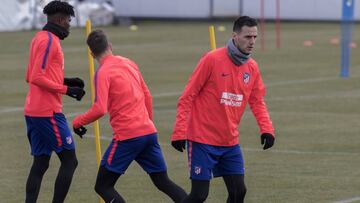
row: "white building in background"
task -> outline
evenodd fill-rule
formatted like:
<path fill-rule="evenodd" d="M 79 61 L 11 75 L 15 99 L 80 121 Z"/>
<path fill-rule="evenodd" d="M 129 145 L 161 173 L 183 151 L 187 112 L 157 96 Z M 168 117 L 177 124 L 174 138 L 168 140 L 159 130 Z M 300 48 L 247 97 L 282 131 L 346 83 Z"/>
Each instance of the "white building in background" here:
<path fill-rule="evenodd" d="M 261 0 L 84 0 L 80 1 L 76 0 L 67 0 L 76 7 L 78 17 L 73 23 L 82 27 L 88 17 L 96 24 L 110 24 L 114 17 L 137 18 L 180 18 L 184 19 L 188 18 L 193 19 L 223 18 L 234 17 L 241 15 L 248 15 L 257 18 L 261 17 L 260 10 L 260 4 Z M 43 6 L 51 0 L 1 0 L 2 5 L 0 8 L 0 31 L 5 31 L 29 29 L 42 26 L 45 21 L 42 11 Z M 342 0 L 280 0 L 280 16 L 282 20 L 341 20 Z M 266 19 L 274 19 L 276 15 L 276 0 L 264 0 L 265 4 L 265 10 L 264 15 Z M 360 21 L 360 0 L 354 0 L 355 4 L 355 20 Z M 108 2 L 112 2 L 112 7 Z"/>
<path fill-rule="evenodd" d="M 113 0 L 116 15 L 126 17 L 174 18 L 210 18 L 235 17 L 241 15 L 248 15 L 256 18 L 260 18 L 260 8 L 261 0 Z M 280 0 L 280 15 L 281 19 L 286 20 L 341 20 L 342 4 L 342 0 Z M 266 19 L 275 19 L 276 15 L 276 0 L 264 0 L 264 15 Z M 360 0 L 354 0 L 355 4 L 355 19 L 360 21 Z"/>
<path fill-rule="evenodd" d="M 0 31 L 4 31 L 25 30 L 36 28 L 41 28 L 46 22 L 46 17 L 43 13 L 43 9 L 47 3 L 53 0 L 1 0 L 0 15 Z M 89 17 L 94 25 L 106 25 L 112 23 L 115 15 L 113 6 L 102 0 L 85 0 L 81 1 L 75 0 L 66 0 L 75 7 L 76 18 L 71 22 L 72 26 L 85 26 L 86 21 Z"/>

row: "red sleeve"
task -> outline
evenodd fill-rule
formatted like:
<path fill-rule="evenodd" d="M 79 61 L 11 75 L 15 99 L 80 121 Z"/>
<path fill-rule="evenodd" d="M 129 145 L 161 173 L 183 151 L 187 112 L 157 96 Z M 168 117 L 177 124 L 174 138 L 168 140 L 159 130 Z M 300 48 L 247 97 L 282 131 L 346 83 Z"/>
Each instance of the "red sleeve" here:
<path fill-rule="evenodd" d="M 149 115 L 149 117 L 152 121 L 153 120 L 152 103 L 152 97 L 150 92 L 147 86 L 140 73 L 139 71 L 139 75 L 140 77 L 141 83 L 145 98 L 145 105 Z"/>
<path fill-rule="evenodd" d="M 28 82 L 37 86 L 50 92 L 57 93 L 65 94 L 67 90 L 67 86 L 62 84 L 59 84 L 51 80 L 48 75 L 48 71 L 51 71 L 49 66 L 51 58 L 51 53 L 55 51 L 56 47 L 53 44 L 51 36 L 49 36 L 48 40 L 44 40 L 40 41 L 34 54 L 32 59 L 34 60 L 32 64 L 33 66 L 30 70 L 29 68 L 27 69 L 32 71 L 27 76 L 27 82 Z"/>
<path fill-rule="evenodd" d="M 178 101 L 176 119 L 173 132 L 171 139 L 173 141 L 178 140 L 182 140 L 187 139 L 187 133 L 188 123 L 191 112 L 192 106 L 193 106 L 193 102 L 198 95 L 202 88 L 208 80 L 211 74 L 211 69 L 212 63 L 208 55 L 204 55 L 200 60 L 190 78 L 183 92 Z"/>
<path fill-rule="evenodd" d="M 255 117 L 257 122 L 260 129 L 260 133 L 269 133 L 275 136 L 274 131 L 274 130 L 270 116 L 268 112 L 267 107 L 263 99 L 266 93 L 264 84 L 260 74 L 259 72 L 257 76 L 255 79 L 254 85 L 252 91 L 250 95 L 249 102 L 250 108 Z"/>
<path fill-rule="evenodd" d="M 104 71 L 99 68 L 95 75 L 94 79 L 95 89 L 95 99 L 94 103 L 90 109 L 86 112 L 76 117 L 73 121 L 73 127 L 76 128 L 86 125 L 95 121 L 102 117 L 107 111 L 107 107 L 109 91 L 110 81 L 105 71 Z"/>
<path fill-rule="evenodd" d="M 153 121 L 152 101 L 152 98 L 151 93 L 146 84 L 138 67 L 136 63 L 130 60 L 128 60 L 128 62 L 135 70 L 138 74 L 145 99 L 145 105 L 148 112 L 149 118 Z"/>

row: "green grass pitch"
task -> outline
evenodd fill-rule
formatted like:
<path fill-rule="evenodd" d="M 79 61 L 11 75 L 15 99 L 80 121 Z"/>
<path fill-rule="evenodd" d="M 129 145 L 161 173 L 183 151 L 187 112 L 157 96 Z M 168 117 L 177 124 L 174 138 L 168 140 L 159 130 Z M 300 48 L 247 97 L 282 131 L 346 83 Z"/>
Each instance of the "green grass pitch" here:
<path fill-rule="evenodd" d="M 276 49 L 275 25 L 270 23 L 266 25 L 265 50 L 261 50 L 259 39 L 253 57 L 257 60 L 267 87 L 266 101 L 276 130 L 277 139 L 274 147 L 267 151 L 261 150 L 258 128 L 251 112 L 247 109 L 240 126 L 240 140 L 245 160 L 247 193 L 246 203 L 258 203 L 333 202 L 360 197 L 360 63 L 360 48 L 352 49 L 351 74 L 349 79 L 339 78 L 340 54 L 340 46 L 330 44 L 329 39 L 340 36 L 340 25 L 333 23 L 283 23 L 281 27 L 282 45 L 281 49 Z M 150 22 L 142 22 L 137 31 L 132 31 L 125 27 L 103 27 L 113 45 L 114 53 L 128 57 L 137 62 L 153 95 L 154 117 L 159 134 L 159 140 L 167 163 L 169 176 L 188 191 L 190 190 L 186 154 L 177 152 L 169 146 L 169 141 L 175 117 L 177 100 L 198 60 L 209 48 L 208 23 L 174 22 L 170 23 Z M 6 32 L 0 34 L 1 43 L 0 50 L 0 165 L 0 202 L 9 203 L 24 202 L 25 184 L 32 160 L 28 143 L 22 109 L 27 90 L 27 86 L 24 79 L 28 56 L 28 47 L 34 32 Z M 65 58 L 65 76 L 78 76 L 85 79 L 87 94 L 81 103 L 64 96 L 64 111 L 70 123 L 75 114 L 85 111 L 90 105 L 90 95 L 88 70 L 85 40 L 85 29 L 73 29 L 69 38 L 62 42 Z M 97 171 L 92 127 L 89 126 L 88 137 L 81 140 L 75 135 L 79 163 L 66 202 L 82 202 L 95 203 L 99 200 L 93 189 Z M 155 189 L 146 173 L 134 162 L 125 174 L 118 181 L 116 188 L 128 202 L 143 203 L 171 202 L 166 196 Z M 38 202 L 46 203 L 51 201 L 55 177 L 60 163 L 54 154 L 50 166 L 43 180 Z M 223 180 L 218 178 L 211 181 L 208 203 L 226 202 L 227 194 Z M 101 146 L 103 152 L 108 145 L 111 132 L 107 116 L 100 121 L 102 141 Z M 223 46 L 231 35 L 232 22 L 215 23 L 227 27 L 225 32 L 216 31 L 217 47 Z M 360 27 L 355 25 L 353 42 L 360 43 Z M 313 40 L 313 46 L 303 47 L 304 40 Z"/>

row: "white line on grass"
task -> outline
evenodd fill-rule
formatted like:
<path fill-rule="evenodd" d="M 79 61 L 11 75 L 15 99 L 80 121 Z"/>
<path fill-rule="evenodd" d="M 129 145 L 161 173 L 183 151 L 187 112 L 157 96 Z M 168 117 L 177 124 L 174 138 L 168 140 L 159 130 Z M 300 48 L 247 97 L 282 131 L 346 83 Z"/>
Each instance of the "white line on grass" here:
<path fill-rule="evenodd" d="M 360 201 L 360 195 L 359 197 L 355 197 L 350 199 L 342 200 L 334 202 L 331 203 L 349 203 L 357 201 Z"/>
<path fill-rule="evenodd" d="M 320 78 L 314 78 L 298 80 L 282 81 L 269 83 L 265 85 L 269 87 L 270 87 L 291 85 L 298 84 L 319 83 L 320 82 L 321 82 L 333 80 L 337 80 L 340 78 L 338 77 L 324 77 Z M 153 96 L 154 98 L 161 97 L 174 96 L 178 96 L 183 92 L 170 92 L 168 93 L 164 93 L 154 94 Z M 360 77 L 358 76 L 351 76 L 354 77 Z"/>
<path fill-rule="evenodd" d="M 166 93 L 160 93 L 152 95 L 153 98 L 170 97 L 171 96 L 181 96 L 179 95 L 183 92 L 168 92 Z"/>
<path fill-rule="evenodd" d="M 84 112 L 72 112 L 74 113 L 69 113 L 65 114 L 66 119 L 67 118 L 71 118 L 81 114 L 82 113 Z"/>
<path fill-rule="evenodd" d="M 347 98 L 352 99 L 359 98 L 360 96 L 360 95 L 356 95 L 357 91 L 355 92 L 351 92 L 356 94 L 347 93 L 343 93 L 328 95 L 319 95 L 321 94 L 314 95 L 307 95 L 293 96 L 273 97 L 265 98 L 266 101 L 293 101 L 306 100 L 310 100 L 322 98 L 323 99 L 328 98 L 326 99 L 341 98 Z M 19 112 L 23 111 L 23 107 L 9 107 L 5 108 L 0 109 L 0 114 Z M 164 93 L 153 96 L 153 98 L 158 97 L 158 98 L 172 96 L 177 96 L 181 93 L 177 92 L 172 92 L 174 93 Z M 167 104 L 165 105 L 155 105 L 152 107 L 158 108 L 164 106 L 170 106 Z M 88 102 L 84 102 L 80 104 L 75 104 L 78 105 L 86 105 L 90 103 Z M 63 106 L 73 106 L 73 104 L 66 104 Z"/>
<path fill-rule="evenodd" d="M 314 83 L 332 80 L 337 80 L 340 78 L 338 77 L 323 77 L 319 78 L 314 78 L 298 80 L 283 81 L 268 83 L 266 86 L 270 87 L 275 86 L 283 86 L 295 84 L 301 84 Z M 153 94 L 152 96 L 153 98 L 157 98 L 173 96 L 181 96 L 179 95 L 183 92 L 166 92 L 164 93 Z M 23 111 L 23 107 L 7 107 L 0 109 L 0 114 L 7 113 Z M 305 95 L 302 97 L 310 98 L 314 98 L 318 96 L 314 95 L 316 96 L 309 95 Z M 79 105 L 85 105 L 91 103 L 89 102 L 83 102 Z M 355 78 L 360 77 L 360 75 L 353 75 L 350 77 Z M 273 100 L 273 99 L 277 100 L 279 98 L 269 98 L 266 100 Z M 318 95 L 319 98 L 323 97 L 322 95 Z M 297 99 L 298 99 L 302 98 L 301 97 L 300 95 Z M 65 106 L 69 105 L 70 104 L 65 104 Z M 355 95 L 351 96 L 354 97 L 354 96 Z M 356 94 L 355 97 L 357 97 Z"/>
<path fill-rule="evenodd" d="M 337 77 L 321 77 L 319 78 L 313 78 L 297 80 L 281 81 L 277 82 L 267 83 L 266 86 L 271 87 L 278 86 L 282 86 L 298 84 L 318 83 L 321 82 L 334 80 L 338 80 L 341 78 Z M 356 78 L 360 77 L 360 75 L 353 75 L 350 77 L 355 78 Z"/>
<path fill-rule="evenodd" d="M 5 107 L 0 109 L 0 114 L 6 113 L 19 112 L 24 110 L 24 108 L 22 107 Z M 181 94 L 181 92 L 169 92 L 167 93 L 161 93 L 152 95 L 153 98 L 159 98 L 164 97 L 177 96 Z M 79 105 L 85 105 L 91 103 L 89 102 L 84 102 L 80 103 L 76 103 Z M 67 106 L 67 104 L 64 104 L 64 106 Z"/>
<path fill-rule="evenodd" d="M 23 107 L 10 107 L 1 109 L 0 110 L 1 115 L 3 113 L 7 113 L 16 112 L 23 111 Z"/>
<path fill-rule="evenodd" d="M 307 151 L 287 150 L 280 150 L 272 149 L 270 150 L 266 150 L 266 152 L 271 153 L 291 154 L 300 155 L 328 155 L 332 156 L 336 155 L 343 156 L 359 156 L 360 154 L 360 153 L 342 152 L 329 152 L 311 151 Z M 259 149 L 255 148 L 249 148 L 244 147 L 242 150 L 250 152 L 263 152 L 264 150 L 259 147 Z M 100 136 L 101 141 L 102 140 L 111 141 L 112 139 L 112 137 L 104 136 Z M 171 146 L 170 143 L 162 142 L 159 145 L 168 147 Z M 88 138 L 94 138 L 96 137 L 92 134 L 86 134 L 85 137 Z M 77 136 L 75 133 L 73 136 Z"/>

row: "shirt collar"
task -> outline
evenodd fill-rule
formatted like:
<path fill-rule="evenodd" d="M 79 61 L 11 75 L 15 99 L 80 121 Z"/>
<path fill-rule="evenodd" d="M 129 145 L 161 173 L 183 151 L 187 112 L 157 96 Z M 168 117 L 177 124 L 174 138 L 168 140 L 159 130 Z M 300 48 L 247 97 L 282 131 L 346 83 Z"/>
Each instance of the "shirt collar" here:
<path fill-rule="evenodd" d="M 109 54 L 103 57 L 102 58 L 100 61 L 100 65 L 102 65 L 109 59 L 113 57 L 113 55 L 111 54 Z"/>

